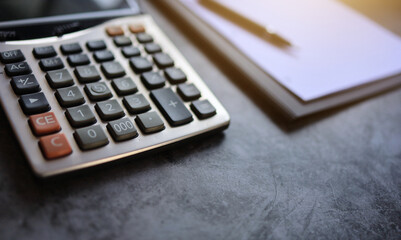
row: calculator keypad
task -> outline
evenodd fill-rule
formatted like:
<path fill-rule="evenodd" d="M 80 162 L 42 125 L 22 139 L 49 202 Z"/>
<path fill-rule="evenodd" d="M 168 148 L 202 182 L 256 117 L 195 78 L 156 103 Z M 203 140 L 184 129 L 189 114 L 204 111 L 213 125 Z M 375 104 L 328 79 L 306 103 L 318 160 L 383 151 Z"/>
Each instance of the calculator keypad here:
<path fill-rule="evenodd" d="M 162 44 L 140 24 L 128 24 L 124 26 L 110 25 L 103 30 L 110 38 L 102 38 L 96 37 L 82 41 L 74 40 L 52 45 L 35 46 L 28 51 L 17 49 L 0 52 L 0 61 L 4 66 L 4 72 L 9 77 L 12 90 L 19 98 L 19 105 L 28 119 L 28 124 L 33 134 L 38 140 L 40 150 L 45 160 L 62 159 L 75 151 L 82 152 L 93 149 L 106 148 L 112 140 L 113 144 L 123 144 L 130 141 L 140 141 L 147 136 L 163 136 L 172 129 L 187 125 L 192 125 L 194 121 L 193 115 L 197 116 L 196 121 L 211 118 L 217 111 L 208 100 L 204 98 L 200 91 L 182 69 L 180 62 L 176 63 L 170 55 L 167 47 Z M 57 101 L 50 101 L 46 101 L 53 96 Z M 42 75 L 38 74 L 36 69 L 42 70 Z M 39 68 L 29 66 L 37 63 Z M 25 54 L 30 54 L 32 58 L 26 58 Z"/>

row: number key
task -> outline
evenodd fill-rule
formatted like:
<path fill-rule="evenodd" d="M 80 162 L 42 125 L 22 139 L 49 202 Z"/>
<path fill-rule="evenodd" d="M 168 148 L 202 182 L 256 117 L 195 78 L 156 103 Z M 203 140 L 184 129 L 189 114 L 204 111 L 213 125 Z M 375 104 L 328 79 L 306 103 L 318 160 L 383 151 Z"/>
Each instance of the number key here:
<path fill-rule="evenodd" d="M 94 126 L 87 127 L 79 129 L 78 129 L 74 132 L 74 136 L 79 146 L 82 150 L 88 150 L 100 147 L 107 145 L 109 141 L 102 128 L 98 125 L 94 125 Z"/>
<path fill-rule="evenodd" d="M 94 82 L 100 80 L 100 75 L 95 66 L 80 66 L 75 69 L 74 72 L 79 81 L 79 82 L 84 83 Z"/>
<path fill-rule="evenodd" d="M 72 77 L 68 71 L 69 70 L 63 69 L 62 70 L 58 70 L 49 72 L 46 74 L 46 78 L 49 84 L 52 88 L 57 88 L 70 86 L 74 84 Z"/>
<path fill-rule="evenodd" d="M 79 105 L 85 103 L 85 100 L 81 92 L 77 86 L 71 86 L 73 87 L 69 87 L 57 89 L 56 94 L 55 94 L 57 99 L 62 107 L 71 107 Z"/>
<path fill-rule="evenodd" d="M 124 97 L 123 102 L 128 111 L 133 114 L 136 114 L 145 112 L 151 109 L 149 102 L 146 99 L 142 94 L 134 94 L 136 95 L 131 95 Z"/>
<path fill-rule="evenodd" d="M 127 77 L 123 78 L 115 79 L 113 79 L 111 84 L 118 95 L 125 95 L 132 94 L 136 92 L 137 92 L 137 87 L 136 85 L 131 78 Z"/>
<path fill-rule="evenodd" d="M 85 85 L 84 89 L 90 100 L 95 101 L 104 100 L 112 97 L 112 94 L 110 90 L 105 83 L 101 82 L 97 83 L 95 83 L 87 84 Z"/>
<path fill-rule="evenodd" d="M 101 102 L 98 102 L 95 106 L 95 108 L 99 115 L 102 120 L 112 120 L 117 119 L 124 116 L 125 114 L 119 103 L 114 99 L 105 101 Z"/>
<path fill-rule="evenodd" d="M 134 125 L 130 119 L 128 118 L 125 118 L 117 120 L 108 123 L 107 128 L 115 141 L 122 141 L 134 138 L 138 136 L 138 133 Z"/>
<path fill-rule="evenodd" d="M 76 127 L 82 127 L 90 125 L 96 122 L 97 121 L 94 115 L 90 109 L 88 105 L 84 105 L 80 106 L 71 108 L 68 108 L 65 114 L 71 125 L 71 126 Z"/>

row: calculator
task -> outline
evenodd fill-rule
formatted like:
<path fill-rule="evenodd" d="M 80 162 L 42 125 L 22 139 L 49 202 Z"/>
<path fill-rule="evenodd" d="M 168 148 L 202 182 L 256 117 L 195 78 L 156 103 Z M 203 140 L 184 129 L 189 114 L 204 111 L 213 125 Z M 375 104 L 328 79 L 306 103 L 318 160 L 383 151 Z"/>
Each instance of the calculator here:
<path fill-rule="evenodd" d="M 128 157 L 133 160 L 143 153 L 152 151 L 202 135 L 222 130 L 228 127 L 230 119 L 228 113 L 202 80 L 176 48 L 163 33 L 149 15 L 141 13 L 107 19 L 88 27 L 53 36 L 47 36 L 39 38 L 13 39 L 0 42 L 0 100 L 3 108 L 25 155 L 35 174 L 40 177 L 48 177 L 85 168 Z"/>

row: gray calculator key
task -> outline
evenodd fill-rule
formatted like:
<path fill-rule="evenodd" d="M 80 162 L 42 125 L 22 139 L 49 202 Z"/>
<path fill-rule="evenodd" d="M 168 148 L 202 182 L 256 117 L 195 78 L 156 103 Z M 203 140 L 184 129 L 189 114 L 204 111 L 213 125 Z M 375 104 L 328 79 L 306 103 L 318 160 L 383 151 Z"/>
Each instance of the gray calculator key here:
<path fill-rule="evenodd" d="M 8 51 L 0 52 L 0 60 L 3 64 L 10 63 L 18 62 L 26 60 L 21 50 L 19 49 L 15 49 L 17 50 L 12 50 Z"/>
<path fill-rule="evenodd" d="M 216 110 L 211 104 L 208 100 L 199 100 L 192 102 L 190 106 L 191 108 L 195 113 L 199 119 L 203 119 L 208 118 L 216 114 Z"/>
<path fill-rule="evenodd" d="M 115 141 L 122 141 L 134 138 L 138 136 L 138 133 L 134 125 L 130 119 L 128 118 L 123 118 L 118 120 L 112 121 L 107 124 L 107 128 Z"/>
<path fill-rule="evenodd" d="M 84 88 L 84 89 L 90 100 L 94 101 L 105 100 L 112 97 L 112 94 L 110 90 L 107 85 L 103 82 L 97 82 L 99 83 L 94 83 L 86 84 Z"/>
<path fill-rule="evenodd" d="M 111 51 L 107 50 L 102 50 L 104 51 L 96 51 L 93 55 L 94 59 L 98 62 L 102 62 L 111 61 L 115 59 L 113 53 Z"/>
<path fill-rule="evenodd" d="M 29 65 L 25 62 L 21 62 L 17 63 L 5 64 L 5 71 L 8 76 L 13 77 L 11 76 L 16 76 L 28 74 L 32 73 L 32 71 Z"/>
<path fill-rule="evenodd" d="M 53 46 L 44 46 L 42 47 L 35 47 L 33 50 L 34 57 L 38 59 L 52 57 L 56 56 L 57 54 Z"/>
<path fill-rule="evenodd" d="M 132 44 L 132 42 L 129 37 L 125 36 L 115 36 L 113 40 L 116 46 L 120 47 L 124 46 L 128 46 Z"/>
<path fill-rule="evenodd" d="M 96 125 L 88 127 L 78 129 L 74 132 L 74 136 L 79 146 L 82 150 L 88 150 L 101 147 L 106 145 L 110 142 L 109 141 L 104 131 L 101 127 L 100 125 Z"/>
<path fill-rule="evenodd" d="M 178 93 L 184 101 L 190 101 L 195 100 L 201 97 L 201 94 L 194 84 L 190 83 L 191 84 L 182 84 L 178 85 L 177 90 Z"/>
<path fill-rule="evenodd" d="M 82 127 L 86 126 L 91 125 L 97 121 L 92 111 L 91 110 L 88 105 L 84 105 L 76 107 L 68 108 L 65 113 L 68 120 L 73 127 Z"/>
<path fill-rule="evenodd" d="M 71 86 L 73 87 L 69 87 L 57 89 L 56 94 L 55 94 L 57 99 L 62 107 L 71 107 L 80 105 L 86 102 L 81 92 L 77 86 Z"/>
<path fill-rule="evenodd" d="M 146 43 L 153 42 L 153 37 L 150 35 L 146 33 L 140 33 L 136 35 L 136 37 L 138 41 L 138 42 L 142 43 Z"/>
<path fill-rule="evenodd" d="M 159 89 L 151 91 L 150 95 L 152 99 L 165 117 L 172 126 L 177 126 L 185 124 L 191 122 L 193 119 L 192 115 L 186 107 L 180 98 L 169 88 L 162 88 L 164 89 Z"/>
<path fill-rule="evenodd" d="M 91 40 L 86 43 L 87 48 L 91 51 L 102 50 L 102 49 L 106 49 L 106 45 L 104 41 L 102 40 Z"/>
<path fill-rule="evenodd" d="M 12 76 L 11 85 L 15 93 L 19 95 L 31 93 L 38 92 L 42 89 L 41 88 L 36 78 L 33 74 L 28 74 L 30 75 L 25 75 L 13 77 Z"/>
<path fill-rule="evenodd" d="M 57 88 L 70 86 L 74 84 L 73 78 L 72 77 L 66 68 L 65 69 L 59 70 L 51 71 L 46 74 L 46 78 L 49 84 L 52 88 Z"/>
<path fill-rule="evenodd" d="M 153 55 L 153 59 L 157 66 L 161 69 L 174 66 L 174 62 L 170 56 L 168 54 L 164 53 L 157 53 Z"/>
<path fill-rule="evenodd" d="M 70 43 L 68 44 L 62 44 L 60 47 L 60 51 L 61 49 L 62 53 L 66 55 L 69 54 L 79 53 L 82 52 L 82 48 L 80 47 L 79 43 Z"/>
<path fill-rule="evenodd" d="M 95 108 L 99 115 L 101 119 L 105 121 L 117 119 L 123 117 L 125 114 L 122 108 L 118 102 L 117 100 L 113 99 L 96 103 Z"/>
<path fill-rule="evenodd" d="M 166 77 L 171 84 L 176 84 L 185 82 L 187 79 L 186 75 L 185 74 L 182 70 L 178 68 L 171 67 L 164 70 L 164 73 Z"/>
<path fill-rule="evenodd" d="M 162 50 L 159 44 L 153 43 L 148 43 L 144 45 L 145 51 L 150 54 L 157 53 L 157 52 L 161 52 Z"/>
<path fill-rule="evenodd" d="M 75 74 L 80 83 L 85 83 L 94 82 L 100 80 L 101 78 L 99 73 L 95 66 L 78 66 L 74 71 Z"/>
<path fill-rule="evenodd" d="M 101 69 L 105 76 L 110 79 L 111 78 L 116 78 L 121 77 L 125 75 L 125 71 L 124 69 L 119 62 L 107 62 L 101 64 Z"/>
<path fill-rule="evenodd" d="M 144 133 L 151 133 L 158 132 L 164 129 L 166 129 L 165 128 L 164 124 L 159 115 L 155 112 L 147 112 L 149 113 L 144 113 L 137 116 L 135 119 L 136 122 L 140 128 Z"/>
<path fill-rule="evenodd" d="M 127 58 L 138 56 L 142 55 L 141 54 L 140 50 L 136 47 L 130 46 L 126 47 L 123 47 L 121 51 L 123 55 Z"/>
<path fill-rule="evenodd" d="M 28 115 L 36 114 L 46 112 L 50 110 L 50 106 L 45 96 L 42 92 L 38 92 L 40 93 L 35 93 L 24 95 L 21 96 L 19 100 L 20 105 L 24 113 Z"/>
<path fill-rule="evenodd" d="M 60 69 L 64 68 L 64 65 L 61 59 L 62 58 L 56 57 L 52 58 L 41 59 L 39 63 L 40 68 L 44 71 L 49 71 L 53 70 Z"/>
<path fill-rule="evenodd" d="M 91 62 L 86 54 L 76 54 L 68 56 L 67 60 L 70 66 L 74 67 L 76 66 L 87 65 Z"/>
<path fill-rule="evenodd" d="M 130 95 L 123 98 L 123 102 L 127 110 L 132 114 L 136 114 L 145 112 L 151 109 L 151 107 L 149 103 L 146 99 L 142 94 L 136 94 L 134 95 Z"/>
<path fill-rule="evenodd" d="M 144 85 L 149 89 L 154 89 L 162 87 L 165 85 L 165 78 L 157 72 L 146 72 L 148 73 L 143 73 L 141 76 L 141 80 Z"/>
<path fill-rule="evenodd" d="M 136 84 L 135 84 L 131 78 L 127 77 L 123 78 L 113 79 L 111 83 L 114 89 L 117 93 L 117 94 L 121 96 L 124 95 L 132 94 L 138 91 Z"/>
<path fill-rule="evenodd" d="M 130 65 L 134 72 L 136 73 L 140 73 L 144 72 L 151 71 L 153 67 L 152 63 L 150 61 L 143 57 L 134 57 L 130 59 Z"/>

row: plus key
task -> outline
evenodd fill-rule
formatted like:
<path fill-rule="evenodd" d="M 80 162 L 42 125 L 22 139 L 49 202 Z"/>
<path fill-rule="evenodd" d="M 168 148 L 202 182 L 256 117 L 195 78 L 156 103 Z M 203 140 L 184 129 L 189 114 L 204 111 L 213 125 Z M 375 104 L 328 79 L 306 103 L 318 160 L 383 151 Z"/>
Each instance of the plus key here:
<path fill-rule="evenodd" d="M 169 88 L 162 88 L 164 89 L 153 90 L 150 95 L 152 99 L 165 117 L 172 126 L 177 126 L 189 123 L 193 120 L 192 114 L 188 110 L 185 106 L 181 99 Z"/>

